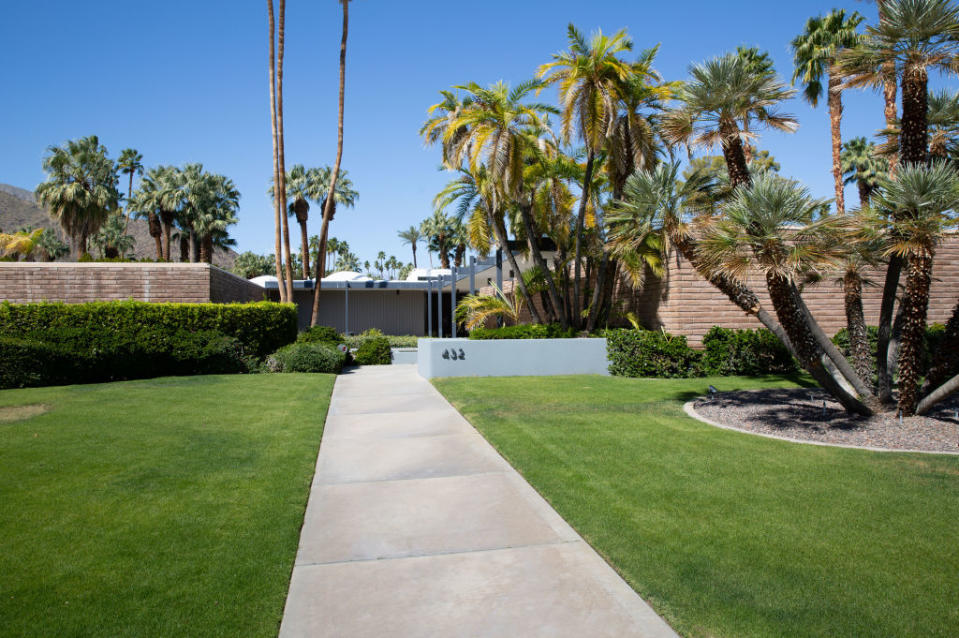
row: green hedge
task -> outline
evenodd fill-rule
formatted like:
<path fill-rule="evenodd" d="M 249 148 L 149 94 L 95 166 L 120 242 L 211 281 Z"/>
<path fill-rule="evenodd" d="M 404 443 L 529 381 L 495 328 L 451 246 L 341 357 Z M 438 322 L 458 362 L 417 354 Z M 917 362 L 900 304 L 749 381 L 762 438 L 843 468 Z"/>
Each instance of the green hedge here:
<path fill-rule="evenodd" d="M 86 341 L 89 348 L 97 349 L 99 340 L 116 338 L 125 342 L 138 342 L 150 331 L 165 334 L 188 332 L 214 331 L 238 340 L 247 355 L 262 358 L 297 338 L 297 315 L 295 305 L 266 302 L 239 304 L 183 304 L 124 301 L 75 304 L 51 303 L 23 304 L 0 303 L 0 335 L 57 344 L 68 338 L 76 342 Z"/>
<path fill-rule="evenodd" d="M 297 337 L 297 342 L 304 343 L 321 343 L 338 344 L 344 342 L 344 337 L 339 334 L 335 328 L 328 326 L 313 326 L 299 333 Z"/>
<path fill-rule="evenodd" d="M 389 340 L 384 336 L 378 335 L 365 337 L 353 355 L 356 363 L 360 365 L 388 365 L 392 363 L 392 358 Z"/>
<path fill-rule="evenodd" d="M 758 375 L 792 373 L 798 370 L 797 364 L 786 346 L 768 329 L 742 330 L 734 330 L 713 326 L 703 338 L 704 349 L 701 360 L 703 372 L 710 375 L 736 375 L 751 376 Z"/>
<path fill-rule="evenodd" d="M 470 332 L 469 339 L 483 340 L 502 339 L 533 339 L 556 338 L 572 338 L 576 336 L 576 329 L 563 330 L 559 324 L 520 324 L 495 328 L 477 328 Z"/>
<path fill-rule="evenodd" d="M 629 329 L 617 330 L 606 330 L 608 356 L 610 363 L 609 372 L 614 375 L 632 377 L 680 378 L 702 376 L 700 365 L 700 353 L 690 348 L 684 336 L 672 336 L 664 332 Z"/>

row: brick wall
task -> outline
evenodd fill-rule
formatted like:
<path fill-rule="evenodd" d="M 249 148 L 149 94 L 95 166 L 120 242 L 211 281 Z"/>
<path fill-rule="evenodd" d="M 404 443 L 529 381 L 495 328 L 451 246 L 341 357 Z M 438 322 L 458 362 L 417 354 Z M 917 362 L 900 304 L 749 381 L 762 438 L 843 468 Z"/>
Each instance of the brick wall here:
<path fill-rule="evenodd" d="M 644 286 L 636 291 L 624 285 L 617 290 L 616 302 L 619 313 L 634 312 L 645 327 L 653 329 L 663 328 L 672 334 L 685 335 L 692 346 L 700 347 L 705 333 L 714 325 L 737 329 L 762 327 L 757 319 L 744 313 L 696 272 L 685 259 L 674 252 L 670 258 L 665 275 L 661 280 L 648 272 Z M 935 258 L 928 316 L 928 322 L 946 323 L 959 299 L 959 237 L 951 236 L 939 247 Z M 819 283 L 805 286 L 802 297 L 827 335 L 831 336 L 846 325 L 842 287 L 837 281 L 838 275 L 834 274 Z M 864 287 L 863 303 L 866 320 L 869 325 L 877 324 L 885 272 L 884 268 L 866 274 L 874 285 Z M 759 297 L 761 305 L 774 314 L 762 275 L 749 277 L 748 285 Z M 493 288 L 480 289 L 480 294 L 493 294 Z M 504 292 L 511 292 L 511 282 L 505 281 Z M 528 311 L 523 313 L 525 321 L 530 321 Z M 904 274 L 899 285 L 905 286 Z"/>
<path fill-rule="evenodd" d="M 0 299 L 16 303 L 48 301 L 60 301 L 68 303 L 133 299 L 138 301 L 194 303 L 211 302 L 240 302 L 263 300 L 263 288 L 207 264 L 171 263 L 88 263 L 0 262 Z"/>

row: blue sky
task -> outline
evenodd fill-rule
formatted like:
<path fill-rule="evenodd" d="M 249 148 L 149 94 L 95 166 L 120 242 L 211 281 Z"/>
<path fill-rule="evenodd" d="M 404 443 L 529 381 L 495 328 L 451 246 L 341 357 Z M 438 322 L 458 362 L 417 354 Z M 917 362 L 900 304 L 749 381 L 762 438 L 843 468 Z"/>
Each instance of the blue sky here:
<path fill-rule="evenodd" d="M 125 146 L 139 149 L 147 165 L 198 162 L 233 179 L 242 193 L 240 223 L 232 231 L 241 251 L 272 252 L 273 217 L 266 191 L 272 171 L 267 72 L 266 14 L 264 2 L 215 0 L 138 3 L 103 0 L 93 3 L 36 0 L 28 3 L 8 3 L 0 29 L 0 59 L 4 60 L 4 94 L 0 104 L 0 181 L 32 190 L 43 178 L 40 161 L 48 145 L 96 133 L 114 156 Z M 409 260 L 395 233 L 431 214 L 431 199 L 450 176 L 438 171 L 439 149 L 425 148 L 417 133 L 439 90 L 470 81 L 487 84 L 500 80 L 516 85 L 566 46 L 566 24 L 572 22 L 585 32 L 627 28 L 638 49 L 662 43 L 656 66 L 667 79 L 685 79 L 689 65 L 743 45 L 767 49 L 787 81 L 793 72 L 789 43 L 810 16 L 836 7 L 863 13 L 871 23 L 876 20 L 873 1 L 767 3 L 743 0 L 666 2 L 487 1 L 482 3 L 356 0 L 350 4 L 344 166 L 361 196 L 355 209 L 338 212 L 331 234 L 347 241 L 360 258 L 372 260 L 379 249 Z M 331 165 L 335 157 L 337 69 L 341 13 L 336 0 L 288 1 L 285 95 L 286 164 Z M 758 142 L 782 164 L 782 174 L 801 180 L 819 197 L 832 195 L 828 123 L 824 103 L 816 110 L 797 99 L 785 108 L 800 119 L 797 134 L 766 133 Z M 881 96 L 871 92 L 846 92 L 843 138 L 871 134 L 883 125 Z M 849 187 L 846 201 L 855 206 L 855 190 Z"/>

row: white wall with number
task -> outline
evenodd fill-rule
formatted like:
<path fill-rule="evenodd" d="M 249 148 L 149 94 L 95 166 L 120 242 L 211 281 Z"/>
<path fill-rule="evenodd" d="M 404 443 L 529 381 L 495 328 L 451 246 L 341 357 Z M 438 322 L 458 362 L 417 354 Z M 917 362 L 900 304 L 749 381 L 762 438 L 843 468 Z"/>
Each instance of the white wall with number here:
<path fill-rule="evenodd" d="M 465 376 L 538 376 L 584 374 L 608 375 L 606 339 L 598 338 L 573 338 L 569 339 L 517 339 L 495 340 L 441 339 L 418 339 L 417 363 L 419 374 L 425 378 Z"/>

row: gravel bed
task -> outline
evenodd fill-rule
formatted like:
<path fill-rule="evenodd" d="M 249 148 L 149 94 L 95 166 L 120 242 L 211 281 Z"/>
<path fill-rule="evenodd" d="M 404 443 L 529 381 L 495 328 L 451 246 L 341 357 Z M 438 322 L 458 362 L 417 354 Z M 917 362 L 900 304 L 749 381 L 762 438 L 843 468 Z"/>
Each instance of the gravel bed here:
<path fill-rule="evenodd" d="M 704 398 L 693 401 L 693 408 L 701 417 L 741 431 L 785 437 L 794 440 L 897 450 L 918 450 L 936 452 L 959 453 L 959 395 L 939 404 L 938 408 L 926 416 L 903 418 L 901 425 L 896 414 L 886 414 L 866 418 L 849 414 L 829 395 L 820 389 L 794 388 L 727 392 L 720 392 L 712 399 Z"/>

